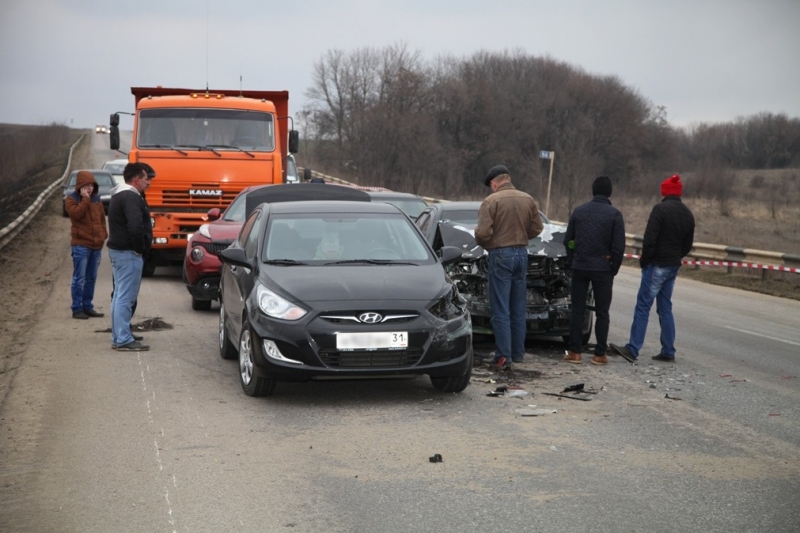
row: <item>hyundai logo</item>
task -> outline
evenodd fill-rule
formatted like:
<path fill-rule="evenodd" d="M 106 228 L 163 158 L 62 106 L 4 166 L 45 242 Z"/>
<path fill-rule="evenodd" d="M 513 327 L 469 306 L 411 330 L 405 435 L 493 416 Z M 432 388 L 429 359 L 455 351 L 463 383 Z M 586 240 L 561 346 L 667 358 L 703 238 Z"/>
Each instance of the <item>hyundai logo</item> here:
<path fill-rule="evenodd" d="M 381 314 L 373 312 L 366 312 L 358 316 L 358 319 L 363 323 L 373 324 L 381 322 L 383 320 L 383 316 Z"/>

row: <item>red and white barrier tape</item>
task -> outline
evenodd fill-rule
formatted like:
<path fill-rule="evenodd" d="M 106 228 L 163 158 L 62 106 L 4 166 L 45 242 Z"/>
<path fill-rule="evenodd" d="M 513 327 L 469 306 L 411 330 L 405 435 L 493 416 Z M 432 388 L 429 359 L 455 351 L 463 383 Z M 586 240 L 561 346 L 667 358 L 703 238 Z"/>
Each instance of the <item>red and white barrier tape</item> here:
<path fill-rule="evenodd" d="M 699 266 L 718 266 L 744 268 L 752 268 L 756 269 L 780 271 L 796 273 L 800 273 L 800 268 L 775 265 L 771 265 L 743 262 L 721 261 L 693 260 L 683 260 L 682 265 Z M 628 254 L 624 254 L 625 258 L 639 259 L 640 255 Z"/>

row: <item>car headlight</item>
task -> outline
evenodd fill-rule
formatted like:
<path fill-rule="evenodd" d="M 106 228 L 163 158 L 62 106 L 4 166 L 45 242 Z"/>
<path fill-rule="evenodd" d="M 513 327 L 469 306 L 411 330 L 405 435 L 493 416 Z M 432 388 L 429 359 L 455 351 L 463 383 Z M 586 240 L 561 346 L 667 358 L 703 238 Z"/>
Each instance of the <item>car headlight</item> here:
<path fill-rule="evenodd" d="M 210 230 L 209 232 L 208 224 L 205 224 L 201 225 L 198 231 L 199 234 L 211 240 Z"/>
<path fill-rule="evenodd" d="M 451 320 L 460 316 L 464 315 L 466 301 L 459 293 L 455 285 L 452 285 L 450 290 L 427 310 L 435 316 L 444 320 Z"/>
<path fill-rule="evenodd" d="M 198 246 L 191 249 L 190 256 L 191 260 L 196 263 L 200 263 L 204 258 L 205 254 L 205 250 L 201 247 Z"/>
<path fill-rule="evenodd" d="M 297 306 L 268 289 L 261 284 L 257 284 L 257 301 L 259 309 L 269 317 L 292 321 L 301 319 L 307 312 L 304 308 Z"/>

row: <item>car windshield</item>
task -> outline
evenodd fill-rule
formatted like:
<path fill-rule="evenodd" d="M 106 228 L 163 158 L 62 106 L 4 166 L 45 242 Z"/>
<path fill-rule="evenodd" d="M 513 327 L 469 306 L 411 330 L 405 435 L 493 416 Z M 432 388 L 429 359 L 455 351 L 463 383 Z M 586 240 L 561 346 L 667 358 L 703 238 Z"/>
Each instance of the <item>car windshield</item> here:
<path fill-rule="evenodd" d="M 406 213 L 410 218 L 414 219 L 418 217 L 427 206 L 427 205 L 424 201 L 416 199 L 392 198 L 374 198 L 374 200 L 394 205 Z"/>
<path fill-rule="evenodd" d="M 292 260 L 308 264 L 379 263 L 404 263 L 427 264 L 435 261 L 424 242 L 407 218 L 399 214 L 336 214 L 289 214 L 273 216 L 266 233 L 266 240 L 262 255 L 264 261 Z"/>
<path fill-rule="evenodd" d="M 242 222 L 245 220 L 246 208 L 246 200 L 247 192 L 242 194 L 239 194 L 225 211 L 222 217 L 222 220 L 234 222 Z"/>
<path fill-rule="evenodd" d="M 103 169 L 111 173 L 111 174 L 115 174 L 122 175 L 124 170 L 125 164 L 104 164 Z"/>
<path fill-rule="evenodd" d="M 114 182 L 112 177 L 110 174 L 102 173 L 103 174 L 94 173 L 93 175 L 99 187 L 108 186 L 113 186 Z M 70 188 L 74 188 L 76 184 L 77 173 L 72 173 L 70 177 L 67 187 Z"/>
<path fill-rule="evenodd" d="M 236 150 L 245 149 L 249 151 L 273 151 L 275 147 L 275 134 L 272 114 L 268 113 L 226 109 L 180 108 L 178 109 L 146 109 L 141 111 L 137 133 L 137 147 L 144 148 L 173 149 L 173 148 L 202 150 L 209 146 L 218 151 L 228 148 Z"/>
<path fill-rule="evenodd" d="M 478 222 L 478 209 L 471 210 L 448 210 L 443 212 L 442 220 L 452 222 L 450 223 L 462 224 L 472 226 L 476 226 Z"/>

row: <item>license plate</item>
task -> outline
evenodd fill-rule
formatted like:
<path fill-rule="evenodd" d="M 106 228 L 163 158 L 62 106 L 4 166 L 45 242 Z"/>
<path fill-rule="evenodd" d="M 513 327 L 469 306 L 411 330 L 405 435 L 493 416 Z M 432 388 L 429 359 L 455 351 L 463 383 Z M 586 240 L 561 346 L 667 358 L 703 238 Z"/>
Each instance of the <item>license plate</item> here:
<path fill-rule="evenodd" d="M 337 349 L 342 350 L 373 349 L 404 348 L 408 348 L 408 332 L 382 332 L 338 333 L 336 337 Z"/>

